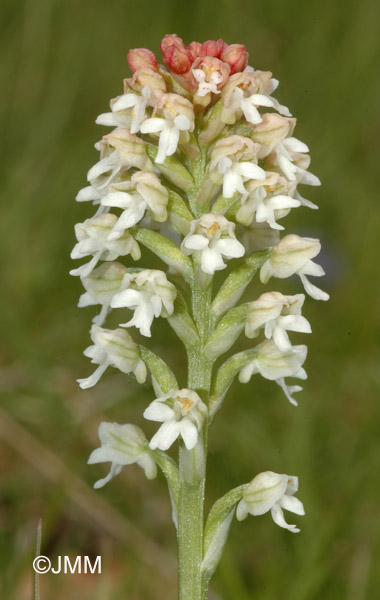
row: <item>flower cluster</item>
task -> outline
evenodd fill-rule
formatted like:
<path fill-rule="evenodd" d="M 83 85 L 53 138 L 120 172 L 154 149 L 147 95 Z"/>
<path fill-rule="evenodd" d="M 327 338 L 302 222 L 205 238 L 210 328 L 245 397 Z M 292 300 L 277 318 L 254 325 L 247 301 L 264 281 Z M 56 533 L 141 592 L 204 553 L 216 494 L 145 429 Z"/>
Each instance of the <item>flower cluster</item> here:
<path fill-rule="evenodd" d="M 150 478 L 155 476 L 157 463 L 169 478 L 162 456 L 177 439 L 183 450 L 199 458 L 205 431 L 236 374 L 245 383 L 256 373 L 279 384 L 291 403 L 297 404 L 292 395 L 303 388 L 285 383 L 286 377 L 305 379 L 306 345 L 292 345 L 293 333 L 311 333 L 311 325 L 301 313 L 306 298 L 303 293 L 288 295 L 268 290 L 245 304 L 236 305 L 258 269 L 261 284 L 298 275 L 306 293 L 314 299 L 327 300 L 329 296 L 309 281 L 309 276 L 320 277 L 325 272 L 314 260 L 321 250 L 320 240 L 289 234 L 279 237 L 290 210 L 302 207 L 318 208 L 299 193 L 298 186 L 320 184 L 319 179 L 308 171 L 310 160 L 307 145 L 293 136 L 297 119 L 273 95 L 279 84 L 270 72 L 257 70 L 248 65 L 248 54 L 244 45 L 214 41 L 185 43 L 176 34 L 166 35 L 161 43 L 162 65 L 152 52 L 144 48 L 129 50 L 128 61 L 133 76 L 125 79 L 122 93 L 110 101 L 109 110 L 99 115 L 95 122 L 109 128 L 96 145 L 101 156 L 87 174 L 88 185 L 78 192 L 77 201 L 93 204 L 95 213 L 74 228 L 77 240 L 71 258 L 86 260 L 70 272 L 80 278 L 85 290 L 80 297 L 79 307 L 100 306 L 91 328 L 92 345 L 84 352 L 98 368 L 87 378 L 78 380 L 82 389 L 95 385 L 109 366 L 135 376 L 138 383 L 145 383 L 149 370 L 157 397 L 145 409 L 144 418 L 161 424 L 149 442 L 138 426 L 102 423 L 99 430 L 101 445 L 90 457 L 89 463 L 111 462 L 111 473 L 95 485 L 100 488 L 125 466 L 136 462 Z M 296 532 L 298 528 L 285 522 L 282 508 L 304 515 L 302 504 L 293 497 L 298 487 L 297 478 L 268 472 L 259 474 L 245 489 L 237 508 L 238 519 L 271 511 L 275 523 Z M 132 337 L 151 338 L 154 319 L 164 317 L 187 348 L 190 369 L 208 370 L 202 382 L 194 371 L 188 379 L 200 383 L 192 389 L 180 388 L 172 371 L 163 360 Z M 220 378 L 212 372 L 215 359 L 232 347 L 243 329 L 248 339 L 260 338 L 256 346 L 233 356 L 222 365 Z M 212 297 L 212 287 L 217 270 L 230 272 Z M 157 255 L 163 270 L 146 265 L 151 253 Z M 115 330 L 104 327 L 112 311 L 118 325 Z"/>

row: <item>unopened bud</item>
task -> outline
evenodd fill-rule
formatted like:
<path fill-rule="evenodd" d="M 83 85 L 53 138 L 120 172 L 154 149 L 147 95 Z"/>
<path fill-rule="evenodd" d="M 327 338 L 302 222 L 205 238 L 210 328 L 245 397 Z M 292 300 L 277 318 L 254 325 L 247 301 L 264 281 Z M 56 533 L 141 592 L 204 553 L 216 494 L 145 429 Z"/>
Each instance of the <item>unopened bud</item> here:
<path fill-rule="evenodd" d="M 130 50 L 127 56 L 128 63 L 132 72 L 136 72 L 139 68 L 151 68 L 156 71 L 157 67 L 157 61 L 155 56 L 152 51 L 145 48 L 137 48 Z"/>
<path fill-rule="evenodd" d="M 202 45 L 200 42 L 196 42 L 194 41 L 189 44 L 188 49 L 190 56 L 192 60 L 193 61 L 200 55 L 202 47 Z"/>
<path fill-rule="evenodd" d="M 163 54 L 163 60 L 171 70 L 178 74 L 183 74 L 189 71 L 192 61 L 190 54 L 181 38 L 175 35 L 168 35 L 162 40 L 161 47 Z"/>
<path fill-rule="evenodd" d="M 229 65 L 231 69 L 231 74 L 243 71 L 248 64 L 248 53 L 245 46 L 240 44 L 233 44 L 226 47 L 226 48 L 221 55 L 221 60 Z"/>
<path fill-rule="evenodd" d="M 228 46 L 222 39 L 215 41 L 211 40 L 207 41 L 202 44 L 199 56 L 205 57 L 207 56 L 211 57 L 220 58 L 222 54 Z"/>

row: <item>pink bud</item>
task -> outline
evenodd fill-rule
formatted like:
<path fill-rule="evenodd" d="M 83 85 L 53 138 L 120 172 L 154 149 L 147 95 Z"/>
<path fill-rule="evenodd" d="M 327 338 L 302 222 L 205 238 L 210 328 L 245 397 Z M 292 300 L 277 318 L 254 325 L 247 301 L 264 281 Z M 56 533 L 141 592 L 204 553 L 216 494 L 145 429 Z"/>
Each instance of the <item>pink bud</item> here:
<path fill-rule="evenodd" d="M 203 57 L 207 56 L 211 57 L 220 58 L 221 56 L 228 46 L 222 39 L 215 41 L 209 40 L 202 44 L 201 51 L 199 55 Z"/>
<path fill-rule="evenodd" d="M 149 50 L 145 48 L 138 48 L 136 49 L 131 49 L 128 54 L 127 58 L 130 68 L 133 73 L 142 68 L 150 68 L 157 71 L 157 61 L 154 54 Z"/>
<path fill-rule="evenodd" d="M 161 43 L 161 49 L 163 53 L 163 60 L 172 71 L 178 74 L 183 74 L 189 71 L 192 60 L 189 52 L 181 38 L 174 34 L 168 34 L 163 39 Z"/>
<path fill-rule="evenodd" d="M 163 55 L 163 60 L 169 68 L 173 71 L 178 74 L 183 74 L 189 71 L 192 61 L 189 54 L 187 50 L 177 46 L 169 46 Z"/>
<path fill-rule="evenodd" d="M 190 43 L 188 47 L 188 52 L 189 50 L 191 60 L 193 61 L 199 56 L 201 51 L 202 45 L 200 42 L 196 42 L 194 41 Z"/>
<path fill-rule="evenodd" d="M 224 50 L 221 56 L 221 60 L 229 64 L 231 68 L 231 74 L 243 71 L 248 63 L 248 53 L 245 46 L 240 44 L 231 44 Z"/>
<path fill-rule="evenodd" d="M 163 54 L 164 54 L 168 47 L 175 45 L 176 45 L 180 47 L 186 48 L 186 47 L 183 41 L 180 37 L 175 34 L 168 34 L 166 35 L 165 35 L 161 42 L 161 50 Z"/>

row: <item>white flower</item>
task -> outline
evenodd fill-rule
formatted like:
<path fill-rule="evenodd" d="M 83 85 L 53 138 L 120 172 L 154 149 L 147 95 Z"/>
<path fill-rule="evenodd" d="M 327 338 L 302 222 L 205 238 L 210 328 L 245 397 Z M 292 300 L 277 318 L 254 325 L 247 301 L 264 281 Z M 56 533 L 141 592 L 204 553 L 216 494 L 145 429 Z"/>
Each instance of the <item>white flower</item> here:
<path fill-rule="evenodd" d="M 303 238 L 294 234 L 290 234 L 281 239 L 276 245 L 270 257 L 261 268 L 260 273 L 260 279 L 263 284 L 267 283 L 272 276 L 280 278 L 286 278 L 294 274 L 299 275 L 305 290 L 312 298 L 319 300 L 329 300 L 329 295 L 309 282 L 307 275 L 322 277 L 325 273 L 322 267 L 310 260 L 319 254 L 321 247 L 319 240 L 311 238 Z"/>
<path fill-rule="evenodd" d="M 259 145 L 242 136 L 233 135 L 217 141 L 211 153 L 211 160 L 209 168 L 211 180 L 217 184 L 223 184 L 223 196 L 226 198 L 232 198 L 235 193 L 248 194 L 243 182 L 250 180 L 265 180 L 266 175 L 265 171 L 256 164 Z"/>
<path fill-rule="evenodd" d="M 88 464 L 95 464 L 105 462 L 111 462 L 111 468 L 109 474 L 104 478 L 97 481 L 94 485 L 95 489 L 101 488 L 120 472 L 123 466 L 137 463 L 144 471 L 148 479 L 153 479 L 157 473 L 156 465 L 149 452 L 148 443 L 146 437 L 140 428 L 134 425 L 130 424 L 121 425 L 117 423 L 102 422 L 99 426 L 98 434 L 101 443 L 101 447 L 94 450 L 91 454 L 88 460 Z"/>
<path fill-rule="evenodd" d="M 223 196 L 226 198 L 232 198 L 236 191 L 242 194 L 247 194 L 244 186 L 244 182 L 251 179 L 265 179 L 265 171 L 252 162 L 246 162 L 232 161 L 227 155 L 220 160 L 218 166 L 218 170 L 223 176 Z"/>
<path fill-rule="evenodd" d="M 112 308 L 126 307 L 134 310 L 133 318 L 128 322 L 120 325 L 123 327 L 135 326 L 139 329 L 141 334 L 151 338 L 151 332 L 150 330 L 154 317 L 173 315 L 174 308 L 173 303 L 176 297 L 177 291 L 174 285 L 168 281 L 164 271 L 146 269 L 135 274 L 126 274 L 123 283 L 125 289 L 114 295 L 111 301 Z"/>
<path fill-rule="evenodd" d="M 137 224 L 144 216 L 146 208 L 146 203 L 140 195 L 127 193 L 127 192 L 118 191 L 110 193 L 102 199 L 101 204 L 104 206 L 120 208 L 123 210 L 114 227 L 108 236 L 108 240 L 115 240 L 122 236 L 125 230 Z"/>
<path fill-rule="evenodd" d="M 210 213 L 204 215 L 198 220 L 192 221 L 189 234 L 185 237 L 182 243 L 182 251 L 188 255 L 196 251 L 201 252 L 201 268 L 203 272 L 213 275 L 216 270 L 223 270 L 226 266 L 222 257 L 229 258 L 238 258 L 243 256 L 245 251 L 243 246 L 240 242 L 236 240 L 234 232 L 234 224 L 228 221 L 224 216 Z"/>
<path fill-rule="evenodd" d="M 205 96 L 211 92 L 216 94 L 221 93 L 216 87 L 223 81 L 223 77 L 221 73 L 215 70 L 211 74 L 208 78 L 208 82 L 206 79 L 206 72 L 202 69 L 192 69 L 192 72 L 195 79 L 199 84 L 196 94 L 201 97 Z"/>
<path fill-rule="evenodd" d="M 139 356 L 138 347 L 129 334 L 123 329 L 109 330 L 93 325 L 91 329 L 91 337 L 94 345 L 90 346 L 84 351 L 84 355 L 92 359 L 91 362 L 99 365 L 95 372 L 87 378 L 77 380 L 82 389 L 86 389 L 95 385 L 100 379 L 102 375 L 109 366 L 116 368 L 125 373 L 129 373 L 134 372 L 136 378 L 139 383 L 145 383 L 147 372 L 145 364 Z"/>
<path fill-rule="evenodd" d="M 158 163 L 163 163 L 167 157 L 172 155 L 176 152 L 181 131 L 190 131 L 192 125 L 190 119 L 184 114 L 171 115 L 167 110 L 164 118 L 149 118 L 142 123 L 140 129 L 142 134 L 153 133 L 160 133 L 158 148 L 158 152 L 154 162 Z"/>
<path fill-rule="evenodd" d="M 289 525 L 284 518 L 283 509 L 287 510 L 295 514 L 303 516 L 305 513 L 303 505 L 301 501 L 293 496 L 298 490 L 298 477 L 268 471 L 259 474 L 248 484 L 243 493 L 243 497 L 237 507 L 236 515 L 238 520 L 244 520 L 250 513 L 254 516 L 265 514 L 270 510 L 274 522 L 281 527 L 295 533 L 301 531 L 293 524 Z"/>
<path fill-rule="evenodd" d="M 306 318 L 301 315 L 302 306 L 306 297 L 302 294 L 291 296 L 285 296 L 279 292 L 270 292 L 262 294 L 256 301 L 249 303 L 247 311 L 247 318 L 245 330 L 247 337 L 254 338 L 258 336 L 261 329 L 264 328 L 264 334 L 267 339 L 272 339 L 280 351 L 286 352 L 292 349 L 287 330 L 305 333 L 311 333 L 311 328 L 309 323 Z"/>
<path fill-rule="evenodd" d="M 188 389 L 183 389 L 179 390 L 172 390 L 167 394 L 154 400 L 144 412 L 144 417 L 149 420 L 163 423 L 157 432 L 150 441 L 150 448 L 155 449 L 167 450 L 179 436 L 181 436 L 187 449 L 190 450 L 195 447 L 198 439 L 198 434 L 207 415 L 207 408 L 196 392 Z"/>
<path fill-rule="evenodd" d="M 149 86 L 144 86 L 141 95 L 131 93 L 123 94 L 110 104 L 112 112 L 99 115 L 96 120 L 97 124 L 108 126 L 129 128 L 132 134 L 139 132 L 141 123 L 145 118 L 145 114 L 146 106 L 151 94 Z"/>
<path fill-rule="evenodd" d="M 101 312 L 93 319 L 93 323 L 101 326 L 104 322 L 110 310 L 111 301 L 114 295 L 122 288 L 124 277 L 127 271 L 125 266 L 116 262 L 103 263 L 103 264 L 92 271 L 90 275 L 82 278 L 82 284 L 87 291 L 79 297 L 78 307 L 83 307 L 96 305 L 100 304 L 102 307 Z"/>
<path fill-rule="evenodd" d="M 291 114 L 286 106 L 281 105 L 276 99 L 272 98 L 268 95 L 260 94 L 253 94 L 245 99 L 244 92 L 240 87 L 235 87 L 233 94 L 236 98 L 236 100 L 247 121 L 253 124 L 257 124 L 262 121 L 262 117 L 256 107 L 262 106 L 276 109 L 279 113 L 291 118 Z"/>
<path fill-rule="evenodd" d="M 108 186 L 112 184 L 112 183 L 118 175 L 121 169 L 121 165 L 118 159 L 118 153 L 115 151 L 108 156 L 99 161 L 88 171 L 87 178 L 90 185 L 83 188 L 79 191 L 76 197 L 76 201 L 81 202 L 88 201 L 92 201 L 94 205 L 100 205 L 102 197 L 106 195 Z M 97 214 L 108 211 L 108 209 L 100 206 Z"/>
<path fill-rule="evenodd" d="M 291 181 L 297 181 L 300 183 L 315 186 L 321 185 L 319 178 L 315 175 L 302 168 L 296 164 L 298 158 L 303 158 L 302 154 L 309 152 L 308 146 L 299 140 L 293 137 L 287 137 L 275 146 L 274 151 L 277 157 L 277 162 L 279 167 L 286 177 Z M 308 164 L 310 161 L 309 156 L 307 160 Z"/>
<path fill-rule="evenodd" d="M 138 223 L 144 216 L 147 209 L 149 210 L 156 221 L 162 222 L 166 220 L 167 216 L 167 212 L 166 208 L 168 201 L 169 194 L 167 189 L 162 185 L 156 174 L 150 172 L 138 171 L 132 177 L 130 181 L 121 182 L 118 186 L 119 191 L 114 191 L 105 196 L 101 201 L 102 205 L 108 207 L 115 207 L 124 209 L 108 238 L 110 240 L 117 239 L 123 235 L 124 231 Z"/>
<path fill-rule="evenodd" d="M 283 194 L 273 195 L 268 195 L 263 185 L 255 188 L 249 195 L 242 198 L 242 206 L 238 211 L 236 217 L 240 223 L 242 219 L 252 221 L 253 214 L 257 223 L 267 223 L 273 229 L 282 230 L 285 228 L 276 222 L 276 218 L 287 215 L 291 208 L 298 207 L 302 204 L 299 200 Z"/>
<path fill-rule="evenodd" d="M 259 373 L 265 378 L 269 380 L 274 380 L 283 390 L 287 398 L 292 404 L 297 405 L 297 403 L 291 395 L 303 389 L 299 386 L 287 386 L 284 380 L 285 377 L 293 377 L 301 379 L 306 379 L 307 375 L 305 371 L 302 367 L 307 355 L 307 347 L 303 345 L 292 346 L 290 350 L 284 352 L 279 349 L 272 339 L 265 341 L 257 347 L 258 355 L 240 370 L 239 379 L 242 383 L 247 383 L 253 374 Z"/>
<path fill-rule="evenodd" d="M 138 244 L 130 234 L 126 232 L 116 240 L 109 240 L 109 235 L 115 226 L 118 220 L 115 215 L 108 213 L 103 213 L 75 225 L 75 231 L 78 242 L 74 247 L 71 254 L 71 258 L 78 259 L 88 256 L 93 256 L 90 262 L 70 271 L 70 275 L 79 275 L 82 277 L 87 277 L 95 267 L 99 260 L 112 261 L 121 256 L 130 254 L 135 261 L 141 256 Z"/>

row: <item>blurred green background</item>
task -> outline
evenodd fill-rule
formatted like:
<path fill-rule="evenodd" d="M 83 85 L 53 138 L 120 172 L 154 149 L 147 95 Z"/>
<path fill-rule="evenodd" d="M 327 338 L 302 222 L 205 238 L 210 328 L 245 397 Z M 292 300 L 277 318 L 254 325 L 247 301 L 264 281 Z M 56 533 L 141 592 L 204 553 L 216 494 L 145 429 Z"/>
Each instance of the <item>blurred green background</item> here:
<path fill-rule="evenodd" d="M 0 500 L 1 540 L 0 544 L 1 596 L 5 600 L 32 599 L 32 562 L 38 518 L 43 517 L 43 552 L 55 562 L 57 555 L 103 555 L 102 575 L 46 575 L 40 578 L 40 600 L 110 600 L 167 599 L 176 597 L 175 538 L 163 479 L 147 482 L 138 467 L 130 467 L 102 491 L 92 491 L 92 483 L 106 472 L 104 466 L 86 466 L 87 456 L 97 444 L 97 426 L 101 420 L 142 423 L 142 410 L 153 396 L 149 386 L 138 388 L 133 379 L 110 371 L 92 391 L 79 391 L 75 380 L 90 373 L 92 367 L 82 353 L 87 344 L 92 309 L 76 309 L 81 283 L 68 275 L 74 224 L 91 215 L 90 207 L 74 203 L 75 192 L 85 185 L 86 170 L 98 159 L 93 145 L 104 131 L 93 123 L 98 114 L 108 109 L 108 100 L 122 92 L 122 79 L 130 74 L 125 59 L 128 48 L 146 46 L 158 53 L 163 34 L 177 32 L 185 41 L 223 38 L 230 43 L 245 43 L 256 68 L 272 70 L 282 83 L 276 95 L 299 118 L 295 135 L 310 145 L 313 171 L 322 179 L 323 187 L 307 190 L 307 197 L 320 205 L 320 211 L 296 210 L 287 218 L 287 230 L 322 239 L 326 278 L 320 286 L 332 293 L 328 304 L 307 300 L 305 313 L 313 325 L 307 368 L 309 376 L 296 409 L 287 403 L 278 387 L 256 376 L 249 385 L 235 385 L 211 433 L 207 506 L 232 486 L 250 480 L 255 473 L 269 469 L 301 476 L 299 497 L 304 501 L 308 517 L 298 519 L 303 532 L 297 537 L 275 526 L 268 515 L 233 524 L 230 540 L 212 585 L 211 598 L 225 600 L 342 600 L 377 599 L 380 587 L 380 534 L 379 355 L 378 196 L 380 123 L 378 5 L 377 1 L 280 0 L 194 0 L 190 3 L 170 1 L 70 0 L 2 0 L 0 4 L 1 150 L 1 319 Z M 155 327 L 154 349 L 164 355 L 183 374 L 185 367 L 164 324 Z M 300 292 L 298 280 L 285 289 Z"/>

